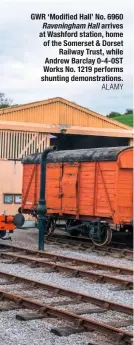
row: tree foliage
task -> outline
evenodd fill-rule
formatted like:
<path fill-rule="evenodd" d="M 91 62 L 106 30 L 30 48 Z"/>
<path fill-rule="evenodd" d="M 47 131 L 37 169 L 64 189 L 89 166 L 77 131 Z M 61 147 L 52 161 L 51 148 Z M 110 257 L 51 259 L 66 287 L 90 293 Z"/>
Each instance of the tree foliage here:
<path fill-rule="evenodd" d="M 127 109 L 126 110 L 125 115 L 129 114 L 133 114 L 133 109 L 129 108 Z"/>
<path fill-rule="evenodd" d="M 118 113 L 120 112 L 113 111 L 108 114 L 107 117 L 112 118 L 119 116 L 128 115 L 133 114 L 133 109 L 130 108 L 126 109 L 127 110 L 123 113 L 125 114 Z"/>
<path fill-rule="evenodd" d="M 11 106 L 13 101 L 12 99 L 6 97 L 4 93 L 0 92 L 0 110 L 2 108 L 6 108 Z"/>
<path fill-rule="evenodd" d="M 117 112 L 111 111 L 113 112 L 110 112 L 107 116 L 107 117 L 112 118 L 117 117 L 115 116 L 120 116 L 121 114 Z"/>

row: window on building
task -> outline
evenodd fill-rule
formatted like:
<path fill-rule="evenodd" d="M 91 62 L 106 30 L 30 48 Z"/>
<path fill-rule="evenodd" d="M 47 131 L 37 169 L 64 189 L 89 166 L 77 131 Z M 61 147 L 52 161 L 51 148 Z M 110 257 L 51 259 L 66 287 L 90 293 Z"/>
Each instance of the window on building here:
<path fill-rule="evenodd" d="M 17 204 L 21 204 L 22 200 L 22 196 L 20 194 L 16 194 L 15 196 L 14 194 L 14 203 Z"/>
<path fill-rule="evenodd" d="M 20 194 L 4 194 L 4 203 L 6 204 L 10 204 L 14 203 L 17 204 L 21 204 L 22 200 L 22 195 Z"/>
<path fill-rule="evenodd" d="M 11 194 L 4 194 L 4 203 L 7 204 L 12 204 L 13 202 L 13 195 Z"/>

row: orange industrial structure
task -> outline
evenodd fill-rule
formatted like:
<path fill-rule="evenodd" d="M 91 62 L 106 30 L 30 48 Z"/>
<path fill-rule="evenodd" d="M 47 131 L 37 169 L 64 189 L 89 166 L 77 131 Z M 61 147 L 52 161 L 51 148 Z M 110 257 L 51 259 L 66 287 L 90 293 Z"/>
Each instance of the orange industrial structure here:
<path fill-rule="evenodd" d="M 82 150 L 64 151 L 49 153 L 47 157 L 46 172 L 46 191 L 44 191 L 46 201 L 47 215 L 53 218 L 73 219 L 81 221 L 95 220 L 98 218 L 109 223 L 124 225 L 130 225 L 132 221 L 132 200 L 133 166 L 132 147 L 116 147 L 114 148 L 102 148 Z M 38 203 L 40 186 L 40 164 L 41 154 L 24 157 L 23 162 L 23 187 L 22 212 L 31 213 L 35 211 Z"/>
<path fill-rule="evenodd" d="M 111 146 L 132 145 L 132 128 L 87 109 L 67 100 L 58 97 L 52 99 L 16 106 L 15 106 L 0 110 L 0 179 L 1 183 L 0 194 L 0 214 L 5 211 L 9 214 L 12 214 L 16 212 L 16 203 L 21 204 L 21 197 L 19 203 L 19 195 L 21 196 L 21 180 L 22 172 L 21 159 L 23 157 L 36 152 L 41 152 L 47 147 L 54 144 L 60 149 L 67 149 L 86 148 L 106 146 Z M 53 134 L 56 138 L 51 138 Z"/>

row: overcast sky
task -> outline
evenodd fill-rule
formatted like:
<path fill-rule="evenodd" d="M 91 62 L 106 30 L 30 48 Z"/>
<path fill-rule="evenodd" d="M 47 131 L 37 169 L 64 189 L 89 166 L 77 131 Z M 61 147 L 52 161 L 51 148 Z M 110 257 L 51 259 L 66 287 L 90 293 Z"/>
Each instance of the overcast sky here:
<path fill-rule="evenodd" d="M 12 98 L 15 104 L 22 104 L 59 96 L 75 102 L 88 108 L 103 114 L 107 114 L 111 111 L 115 111 L 124 112 L 126 108 L 132 108 L 132 17 L 132 0 L 125 1 L 115 0 L 110 1 L 104 0 L 95 0 L 91 1 L 87 0 L 67 0 L 63 1 L 57 0 L 5 0 L 0 2 L 0 92 L 4 92 L 6 96 Z M 67 83 L 60 82 L 50 83 L 41 82 L 40 78 L 42 74 L 42 67 L 45 57 L 49 56 L 48 49 L 43 47 L 42 42 L 38 35 L 41 30 L 42 21 L 30 21 L 30 13 L 55 13 L 59 14 L 66 13 L 74 14 L 77 13 L 101 13 L 105 15 L 107 13 L 124 13 L 124 86 L 123 91 L 102 91 L 99 83 Z"/>

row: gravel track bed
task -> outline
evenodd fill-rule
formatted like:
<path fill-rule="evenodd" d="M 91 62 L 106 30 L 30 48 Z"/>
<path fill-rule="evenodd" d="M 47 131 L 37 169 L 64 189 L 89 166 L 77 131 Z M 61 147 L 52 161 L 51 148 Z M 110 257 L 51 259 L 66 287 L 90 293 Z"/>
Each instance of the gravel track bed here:
<path fill-rule="evenodd" d="M 15 319 L 16 313 L 26 313 L 26 310 L 21 309 L 2 312 L 0 312 L 0 344 L 7 345 L 30 345 L 28 344 L 37 345 L 88 345 L 89 342 L 93 342 L 100 345 L 107 341 L 107 345 L 112 345 L 115 343 L 112 337 L 103 335 L 96 332 L 85 332 L 81 334 L 73 334 L 67 337 L 58 337 L 50 332 L 51 327 L 58 327 L 65 326 L 66 322 L 50 318 L 46 318 L 42 320 L 23 321 L 21 322 Z M 0 262 L 0 270 L 27 278 L 54 285 L 83 293 L 86 293 L 92 296 L 107 299 L 116 302 L 132 306 L 132 291 L 122 290 L 124 291 L 113 291 L 119 286 L 111 284 L 103 284 L 95 283 L 85 279 L 79 278 L 74 278 L 58 273 L 46 273 L 44 268 L 33 268 L 20 263 L 14 264 L 10 263 L 9 259 L 5 260 L 1 259 Z M 64 249 L 54 245 L 46 244 L 45 247 L 45 251 L 51 251 L 52 253 L 66 256 L 94 261 L 130 268 L 132 268 L 132 263 L 127 259 L 112 258 L 108 255 L 104 255 L 100 253 L 88 252 L 81 252 L 72 249 Z M 29 295 L 31 299 L 38 300 L 38 293 L 41 300 L 44 303 L 71 301 L 70 297 L 62 296 L 55 296 L 51 297 L 51 292 L 41 289 L 28 289 L 27 285 L 23 284 L 12 284 L 3 285 L 5 281 L 4 278 L 0 278 L 0 288 L 7 291 L 19 294 Z M 12 242 L 8 241 L 4 242 L 11 244 L 33 249 L 37 249 L 37 240 L 38 230 L 34 229 L 28 230 L 16 230 L 12 237 Z M 72 308 L 79 308 L 91 305 L 87 303 L 84 304 L 74 305 L 61 306 L 62 309 L 65 308 L 72 310 Z M 89 317 L 102 318 L 108 313 L 98 314 L 95 313 L 86 315 Z M 132 325 L 124 328 L 125 330 L 132 331 Z M 4 305 L 5 302 L 1 301 L 0 306 Z M 115 320 L 115 316 L 112 311 L 113 320 Z M 126 278 L 126 274 L 121 276 Z M 4 243 L 1 239 L 0 243 Z M 105 270 L 103 274 L 107 274 Z M 99 273 L 103 271 L 98 270 Z M 111 316 L 109 313 L 109 319 Z"/>
<path fill-rule="evenodd" d="M 94 266 L 92 269 L 92 263 L 98 262 L 97 258 L 94 262 L 92 259 L 91 264 L 90 263 L 88 267 L 88 264 L 74 264 L 69 261 L 71 260 L 65 261 L 61 257 L 61 261 L 57 260 L 53 261 L 53 259 L 48 257 L 40 257 L 28 254 L 28 257 L 26 253 L 24 254 L 23 252 L 17 251 L 19 252 L 14 252 L 14 254 L 22 256 L 27 256 L 27 257 L 32 259 L 34 258 L 41 262 L 43 261 L 46 262 L 58 264 L 65 264 L 69 266 L 70 265 L 74 268 L 78 268 L 92 271 L 97 273 L 101 272 L 105 274 L 110 274 L 111 276 L 111 272 L 114 275 L 122 276 L 123 278 L 124 274 L 126 277 L 126 274 L 119 273 L 115 271 L 110 270 L 110 269 L 104 270 L 100 268 L 96 268 L 95 270 Z M 1 261 L 2 259 L 4 263 L 7 259 L 7 263 L 8 262 L 14 259 L 12 258 L 1 258 Z M 9 250 L 10 251 L 6 251 L 6 253 L 12 254 L 13 252 Z M 119 267 L 124 267 L 132 269 L 132 267 L 125 266 L 121 266 Z M 103 262 L 98 261 L 101 263 L 107 263 L 105 262 L 107 261 Z M 70 258 L 74 256 L 72 255 L 71 255 Z M 56 254 L 54 253 L 53 253 L 54 255 Z M 78 256 L 77 259 L 79 259 Z M 90 260 L 89 257 L 88 260 Z M 66 256 L 68 255 L 63 255 Z"/>
<path fill-rule="evenodd" d="M 126 327 L 121 327 L 122 330 L 127 330 L 125 331 L 132 332 L 133 334 L 134 326 L 128 326 Z M 133 345 L 133 343 L 131 344 Z"/>
<path fill-rule="evenodd" d="M 68 301 L 68 304 L 71 300 L 71 298 L 62 296 L 58 297 L 59 296 L 52 296 L 51 298 L 51 292 L 41 289 L 37 288 L 36 289 L 32 288 L 33 289 L 28 289 L 28 287 L 22 283 L 23 284 L 17 284 L 5 285 L 3 288 L 3 285 L 0 285 L 0 288 L 7 292 L 18 295 L 28 298 L 32 300 L 37 300 L 40 302 L 50 304 L 55 302 L 59 302 Z M 0 305 L 1 307 L 1 303 L 0 301 Z"/>
<path fill-rule="evenodd" d="M 115 285 L 106 283 L 104 284 L 96 283 L 80 278 L 73 278 L 65 275 L 65 276 L 58 273 L 50 272 L 52 273 L 45 273 L 45 269 L 39 268 L 32 268 L 25 265 L 19 263 L 17 264 L 8 264 L 1 263 L 0 268 L 1 271 L 18 275 L 31 279 L 50 284 L 54 284 L 60 287 L 65 288 L 79 292 L 84 293 L 86 293 L 92 296 L 106 299 L 120 303 L 130 305 L 131 307 L 132 303 L 132 291 L 131 293 L 126 290 L 120 291 L 114 291 Z"/>
<path fill-rule="evenodd" d="M 132 275 L 122 274 L 121 274 L 114 272 L 99 269 L 97 270 L 89 268 L 86 266 L 82 266 L 72 265 L 68 263 L 65 264 L 72 267 L 75 269 L 82 269 L 86 271 L 86 272 L 88 271 L 92 273 L 108 275 L 111 277 L 113 277 L 125 279 L 132 280 Z M 1 263 L 8 265 L 13 263 L 11 261 L 14 259 L 2 259 L 1 261 L 0 259 L 0 263 Z M 39 259 L 37 258 L 38 261 L 43 262 L 41 261 L 52 263 L 59 264 L 59 260 L 58 262 L 49 261 L 51 260 L 48 259 L 45 260 L 40 258 Z M 44 271 L 44 272 L 50 269 L 52 268 L 50 268 L 40 267 L 40 269 Z M 90 282 L 92 278 L 91 279 L 89 275 L 89 279 L 88 277 L 82 278 L 82 279 Z M 69 274 L 63 271 L 61 274 L 62 275 L 69 275 Z M 30 262 L 28 264 L 30 267 Z M 30 255 L 27 257 L 30 258 Z M 1 266 L 0 264 L 0 268 L 1 270 Z M 33 259 L 32 255 L 31 258 Z M 32 266 L 32 261 L 31 264 Z M 71 275 L 71 272 L 70 274 Z"/>
<path fill-rule="evenodd" d="M 32 291 L 31 291 L 23 284 L 13 284 L 15 285 L 5 286 L 4 289 L 8 292 L 13 293 L 18 295 L 20 294 L 24 297 L 32 299 L 30 300 L 35 300 L 46 304 L 50 304 L 50 305 L 56 302 L 60 302 L 62 304 L 63 301 L 69 302 L 68 303 L 66 306 L 62 305 L 55 305 L 56 308 L 65 310 L 69 310 L 73 312 L 78 311 L 82 309 L 93 308 L 97 308 L 98 310 L 98 307 L 90 303 L 85 303 L 69 304 L 71 300 L 71 299 L 67 297 L 56 297 L 44 296 L 44 290 L 40 289 L 32 289 Z M 97 320 L 97 321 L 106 323 L 110 325 L 112 321 L 117 322 L 123 319 L 131 320 L 133 316 L 129 315 L 126 316 L 126 314 L 113 311 L 110 311 L 112 310 L 101 313 L 83 314 L 84 317 L 86 317 L 91 320 Z M 133 330 L 133 326 L 129 326 L 124 328 L 124 329 L 128 328 L 132 333 Z M 1 308 L 1 303 L 0 306 Z"/>
<path fill-rule="evenodd" d="M 115 272 L 110 270 L 96 269 L 92 269 L 91 265 L 89 268 L 87 265 L 73 265 L 69 262 L 57 261 L 54 262 L 54 261 L 49 260 L 49 258 L 40 258 L 36 257 L 37 261 L 44 262 L 48 262 L 52 264 L 61 264 L 65 265 L 70 266 L 79 270 L 80 269 L 81 269 L 92 272 L 98 274 L 110 275 L 112 277 L 116 277 L 126 279 L 132 279 L 132 275 L 123 274 Z M 10 259 L 0 259 L 0 263 L 5 263 L 10 264 L 12 260 L 15 260 L 12 258 Z M 33 259 L 33 257 L 32 255 L 28 255 L 29 260 L 30 258 Z M 12 253 L 11 251 L 7 253 Z M 20 255 L 23 255 L 21 252 Z M 42 268 L 45 269 L 45 268 L 46 267 Z M 87 279 L 89 278 L 84 278 Z M 19 256 L 19 253 L 18 254 Z M 32 265 L 32 262 L 31 263 Z M 30 263 L 29 264 L 30 266 Z"/>
<path fill-rule="evenodd" d="M 49 251 L 56 255 L 57 254 L 80 259 L 90 260 L 94 262 L 95 261 L 99 261 L 97 262 L 120 266 L 123 267 L 131 268 L 132 270 L 132 262 L 127 259 L 128 258 L 114 258 L 113 255 L 111 259 L 110 255 L 104 255 L 102 251 L 102 253 L 88 252 L 90 253 L 84 252 L 81 253 L 78 249 L 77 251 L 72 248 L 68 249 L 64 249 L 60 248 L 60 245 L 54 246 L 48 243 L 44 245 L 45 251 Z M 19 229 L 21 230 L 15 230 L 14 234 L 12 236 L 12 241 L 6 241 L 5 243 L 29 248 L 32 249 L 37 249 L 38 237 L 38 231 L 37 229 L 33 229 L 25 230 Z M 3 242 L 1 239 L 0 241 L 1 245 Z"/>
<path fill-rule="evenodd" d="M 1 323 L 0 332 L 0 344 L 7 345 L 30 345 L 28 344 L 37 345 L 74 345 L 72 344 L 79 345 L 88 345 L 89 342 L 96 342 L 96 344 L 103 345 L 108 339 L 108 345 L 113 345 L 113 339 L 109 337 L 107 338 L 105 335 L 99 334 L 96 332 L 90 333 L 92 332 L 85 332 L 81 334 L 73 334 L 67 337 L 59 337 L 50 332 L 51 328 L 64 326 L 67 324 L 60 321 L 53 319 L 47 318 L 42 320 L 22 321 L 21 322 L 15 319 L 16 313 L 22 314 L 28 312 L 29 314 L 29 310 L 20 310 L 14 310 L 6 312 L 0 312 L 0 325 Z"/>
<path fill-rule="evenodd" d="M 33 288 L 32 291 L 32 295 L 29 290 L 24 289 L 23 285 L 21 286 L 17 284 L 14 285 L 16 286 L 7 286 L 3 289 L 8 292 L 16 294 L 20 294 L 20 289 L 21 291 L 21 295 L 24 297 L 39 301 L 43 303 L 50 304 L 56 302 L 68 301 L 69 302 L 69 298 L 61 297 L 51 297 L 53 298 L 43 296 L 44 292 L 44 290 L 38 289 L 34 290 Z M 132 319 L 132 316 L 117 312 L 113 311 L 107 311 L 103 313 L 101 313 L 83 314 L 83 317 L 86 317 L 91 320 L 95 320 L 109 324 L 113 321 L 115 322 L 126 318 L 130 320 Z M 69 304 L 66 306 L 55 306 L 56 308 L 65 310 L 76 311 L 86 307 L 87 308 L 94 308 L 94 304 L 88 303 L 87 302 L 85 306 L 85 303 L 75 304 L 71 304 L 67 303 Z M 123 327 L 123 329 L 129 329 L 132 333 L 133 329 L 133 326 L 129 326 L 127 327 Z M 19 314 L 24 314 L 26 313 L 26 310 L 21 310 L 24 312 L 22 313 L 19 309 Z M 64 326 L 68 324 L 65 322 L 60 321 L 63 327 Z M 7 302 L 3 304 L 0 303 L 0 307 L 1 307 L 7 304 Z M 31 312 L 30 310 L 27 312 Z"/>
<path fill-rule="evenodd" d="M 94 262 L 95 261 L 97 261 L 101 263 L 118 266 L 130 268 L 132 268 L 132 262 L 130 261 L 126 258 L 110 257 L 109 255 L 105 255 L 102 253 L 88 252 L 90 253 L 82 252 L 82 253 L 78 251 L 73 251 L 73 249 L 59 249 L 59 247 L 55 248 L 52 247 L 54 246 L 49 246 L 47 245 L 45 249 L 47 251 L 51 251 L 52 253 L 66 256 L 81 259 L 90 260 Z"/>
<path fill-rule="evenodd" d="M 102 313 L 98 314 L 100 313 L 95 314 L 97 313 L 89 314 L 85 314 L 84 313 L 83 318 L 84 316 L 90 319 L 95 320 L 106 323 L 110 325 L 110 321 L 116 322 L 116 320 L 118 325 L 118 321 L 122 320 L 123 319 L 131 320 L 132 318 L 133 317 L 129 315 L 125 316 L 127 315 L 123 313 L 121 313 L 114 311 L 108 310 L 110 311 L 108 311 L 104 313 Z M 131 332 L 132 330 L 132 325 L 131 327 Z M 126 329 L 126 327 L 123 328 Z"/>

